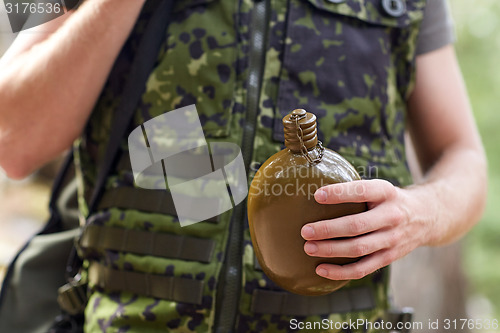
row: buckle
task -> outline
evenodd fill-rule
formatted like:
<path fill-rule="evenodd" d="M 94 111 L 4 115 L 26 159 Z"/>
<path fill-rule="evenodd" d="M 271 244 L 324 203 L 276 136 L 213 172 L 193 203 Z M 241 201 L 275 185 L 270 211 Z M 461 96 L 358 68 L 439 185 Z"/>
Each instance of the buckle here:
<path fill-rule="evenodd" d="M 75 315 L 83 313 L 88 300 L 87 295 L 87 284 L 80 279 L 73 279 L 68 283 L 64 285 L 58 289 L 58 296 L 57 301 L 62 310 L 66 312 L 71 315 Z"/>

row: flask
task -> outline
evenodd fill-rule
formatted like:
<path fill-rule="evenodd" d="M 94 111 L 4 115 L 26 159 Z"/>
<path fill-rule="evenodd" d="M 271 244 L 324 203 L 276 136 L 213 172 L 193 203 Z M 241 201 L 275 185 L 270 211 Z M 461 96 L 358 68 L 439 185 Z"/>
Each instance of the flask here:
<path fill-rule="evenodd" d="M 350 281 L 336 281 L 324 278 L 316 274 L 315 269 L 320 263 L 330 263 L 340 265 L 353 262 L 360 258 L 327 258 L 308 256 L 304 250 L 305 241 L 301 235 L 301 228 L 308 223 L 362 212 L 366 210 L 366 203 L 345 203 L 333 205 L 316 203 L 314 193 L 318 188 L 330 184 L 359 180 L 360 176 L 352 165 L 336 152 L 323 147 L 317 136 L 316 116 L 301 109 L 296 109 L 283 118 L 286 148 L 270 157 L 258 170 L 250 186 L 248 198 L 248 215 L 251 237 L 257 259 L 265 274 L 278 285 L 288 291 L 302 295 L 322 295 L 335 291 Z"/>

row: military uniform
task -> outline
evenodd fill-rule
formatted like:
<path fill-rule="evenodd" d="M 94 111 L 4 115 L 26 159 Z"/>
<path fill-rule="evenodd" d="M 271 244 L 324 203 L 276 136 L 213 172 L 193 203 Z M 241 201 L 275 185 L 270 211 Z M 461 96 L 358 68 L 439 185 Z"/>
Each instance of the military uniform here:
<path fill-rule="evenodd" d="M 261 0 L 191 0 L 177 2 L 166 40 L 136 112 L 131 129 L 165 112 L 195 103 L 208 141 L 232 142 L 241 145 L 251 180 L 259 166 L 269 157 L 283 148 L 283 130 L 280 119 L 295 108 L 304 108 L 318 117 L 319 139 L 324 145 L 340 153 L 354 165 L 363 178 L 384 178 L 398 186 L 408 185 L 411 181 L 406 159 L 404 141 L 406 102 L 413 86 L 417 38 L 426 0 L 392 1 L 368 0 Z M 291 295 L 281 290 L 259 270 L 256 264 L 244 211 L 226 212 L 217 219 L 181 228 L 175 215 L 160 203 L 144 202 L 143 197 L 151 195 L 135 187 L 128 159 L 127 145 L 124 138 L 122 159 L 108 181 L 99 210 L 86 220 L 79 251 L 86 261 L 84 267 L 89 270 L 90 296 L 86 311 L 85 332 L 152 332 L 168 330 L 183 332 L 207 332 L 218 328 L 227 329 L 228 318 L 220 317 L 219 312 L 230 309 L 237 313 L 233 329 L 238 332 L 291 332 L 290 320 L 316 322 L 326 319 L 336 322 L 363 319 L 373 322 L 382 320 L 388 308 L 388 269 L 383 269 L 358 281 L 353 281 L 334 296 L 316 301 Z M 104 156 L 113 118 L 136 44 L 132 37 L 120 56 L 100 97 L 84 134 L 76 144 L 76 157 L 79 180 L 81 213 L 86 216 L 89 195 L 92 191 L 98 167 Z M 175 251 L 147 251 L 139 244 L 132 249 L 124 239 L 123 244 L 91 240 L 99 235 L 116 234 L 124 235 L 131 231 L 128 240 L 139 235 L 147 240 L 156 239 L 164 247 L 175 246 Z M 154 280 L 169 286 L 161 296 L 150 292 L 151 288 L 132 282 Z M 139 38 L 149 13 L 143 12 L 132 34 Z M 317 330 L 336 332 L 365 332 L 345 327 Z M 205 249 L 189 255 L 185 244 Z M 121 283 L 102 282 L 118 276 Z"/>

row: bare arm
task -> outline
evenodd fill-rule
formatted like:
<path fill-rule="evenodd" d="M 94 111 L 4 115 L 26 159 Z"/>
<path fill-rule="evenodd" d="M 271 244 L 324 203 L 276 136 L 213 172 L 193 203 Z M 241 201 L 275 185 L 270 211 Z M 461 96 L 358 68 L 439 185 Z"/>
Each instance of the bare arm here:
<path fill-rule="evenodd" d="M 409 119 L 410 130 L 421 165 L 425 174 L 422 183 L 407 189 L 422 194 L 422 189 L 431 191 L 434 198 L 436 217 L 432 224 L 432 232 L 425 245 L 445 245 L 463 236 L 481 217 L 486 200 L 487 184 L 487 163 L 483 147 L 473 117 L 466 91 L 453 48 L 449 46 L 429 55 L 419 57 L 417 73 L 420 81 L 410 99 Z"/>
<path fill-rule="evenodd" d="M 0 61 L 0 165 L 11 178 L 23 178 L 40 166 L 55 157 L 70 146 L 73 141 L 81 132 L 98 97 L 116 57 L 135 22 L 145 0 L 87 0 L 71 17 L 62 19 L 58 22 L 48 22 L 58 29 L 52 34 L 38 36 L 23 45 L 18 45 Z"/>
<path fill-rule="evenodd" d="M 367 202 L 369 210 L 363 213 L 336 219 L 311 223 L 303 227 L 302 235 L 307 241 L 304 249 L 309 255 L 320 257 L 338 256 L 363 258 L 355 263 L 343 266 L 323 264 L 318 266 L 317 273 L 333 280 L 358 279 L 379 269 L 404 256 L 419 246 L 447 244 L 464 235 L 479 219 L 484 208 L 487 184 L 486 160 L 480 139 L 473 119 L 466 91 L 452 46 L 448 46 L 417 58 L 417 76 L 416 87 L 409 101 L 409 118 L 410 130 L 425 174 L 422 182 L 403 189 L 395 187 L 385 180 L 367 180 L 326 186 L 314 193 L 316 200 L 323 204 L 334 204 L 344 202 Z M 334 240 L 330 238 L 358 236 L 350 239 Z"/>

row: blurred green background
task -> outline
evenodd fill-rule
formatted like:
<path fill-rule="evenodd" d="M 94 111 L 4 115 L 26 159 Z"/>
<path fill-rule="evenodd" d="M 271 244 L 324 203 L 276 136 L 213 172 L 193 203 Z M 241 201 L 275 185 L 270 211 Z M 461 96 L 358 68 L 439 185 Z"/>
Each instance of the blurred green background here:
<path fill-rule="evenodd" d="M 456 27 L 457 39 L 456 48 L 460 63 L 467 86 L 477 123 L 486 149 L 489 162 L 489 191 L 487 208 L 482 220 L 465 239 L 463 254 L 464 266 L 470 285 L 469 292 L 470 302 L 482 309 L 484 315 L 489 315 L 493 318 L 500 319 L 500 168 L 500 114 L 499 110 L 500 84 L 500 20 L 500 1 L 494 0 L 471 1 L 467 0 L 451 0 L 450 3 Z"/>

